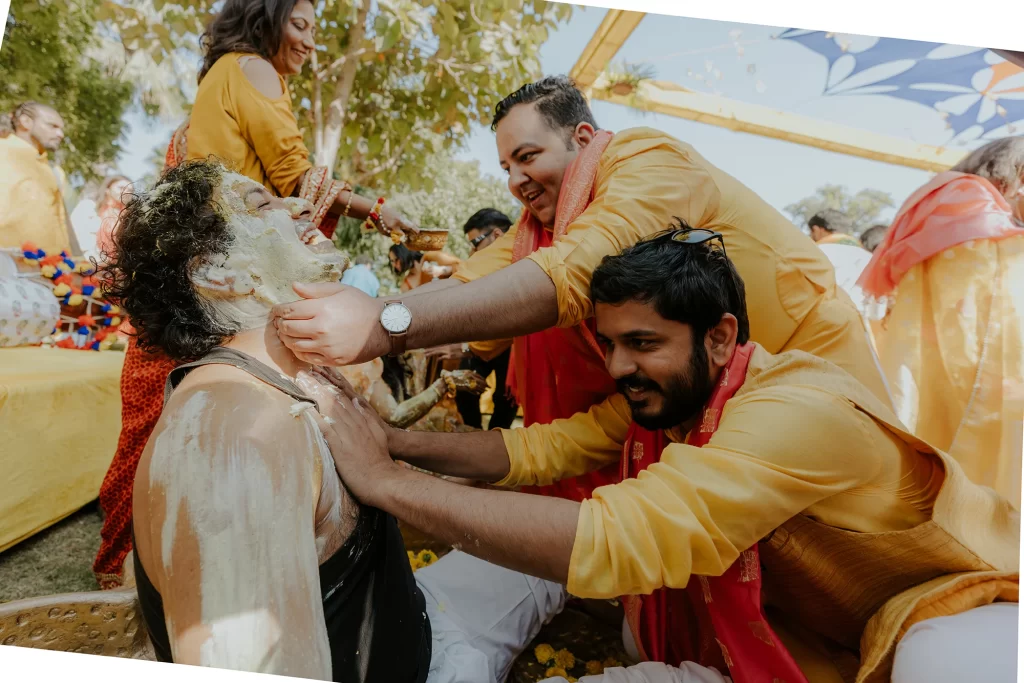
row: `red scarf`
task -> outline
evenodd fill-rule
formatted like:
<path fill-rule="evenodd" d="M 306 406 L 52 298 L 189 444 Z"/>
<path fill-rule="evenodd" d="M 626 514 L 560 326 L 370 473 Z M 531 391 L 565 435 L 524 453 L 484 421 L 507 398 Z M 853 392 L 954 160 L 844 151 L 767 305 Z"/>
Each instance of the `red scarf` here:
<path fill-rule="evenodd" d="M 545 424 L 586 411 L 616 391 L 615 383 L 606 370 L 603 356 L 596 341 L 594 320 L 591 318 L 572 328 L 552 328 L 514 339 L 506 384 L 524 410 L 524 425 Z M 524 210 L 519 221 L 511 260 L 515 262 L 542 248 L 551 246 L 584 211 L 593 199 L 594 185 L 601 157 L 613 137 L 609 131 L 599 131 L 566 170 L 558 200 L 554 230 L 546 230 L 532 214 Z M 580 501 L 589 497 L 594 488 L 616 482 L 617 468 L 611 467 L 572 479 L 562 480 L 546 487 L 527 488 L 532 492 Z"/>
<path fill-rule="evenodd" d="M 721 577 L 694 575 L 684 589 L 660 588 L 650 595 L 630 596 L 623 598 L 627 621 L 641 656 L 646 660 L 663 662 L 675 666 L 687 660 L 728 672 L 736 683 L 807 683 L 804 675 L 766 621 L 761 601 L 761 573 L 757 544 L 744 551 Z M 723 407 L 743 384 L 754 343 L 738 346 L 704 409 L 701 424 L 690 431 L 686 443 L 701 448 L 708 443 L 716 430 Z M 633 423 L 627 436 L 621 464 L 620 479 L 633 478 L 652 464 L 658 462 L 668 441 L 663 431 L 651 432 Z"/>

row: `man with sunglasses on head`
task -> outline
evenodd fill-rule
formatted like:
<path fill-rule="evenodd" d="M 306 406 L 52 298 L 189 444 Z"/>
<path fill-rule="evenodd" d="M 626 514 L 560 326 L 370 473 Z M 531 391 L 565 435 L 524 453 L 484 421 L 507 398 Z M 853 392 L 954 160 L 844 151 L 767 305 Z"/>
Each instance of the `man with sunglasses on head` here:
<path fill-rule="evenodd" d="M 276 307 L 273 316 L 282 342 L 304 361 L 326 366 L 364 362 L 380 355 L 445 344 L 513 338 L 511 386 L 524 412 L 524 424 L 546 423 L 587 410 L 615 391 L 594 336 L 590 278 L 601 259 L 663 229 L 677 215 L 692 226 L 721 232 L 730 245 L 731 257 L 750 290 L 750 337 L 772 353 L 796 348 L 830 360 L 855 376 L 882 400 L 888 401 L 887 391 L 858 310 L 836 283 L 832 265 L 811 240 L 748 188 L 700 156 L 693 147 L 660 131 L 641 127 L 613 133 L 599 128 L 583 94 L 566 77 L 549 77 L 519 89 L 497 105 L 493 122 L 500 162 L 508 177 L 509 190 L 525 207 L 518 223 L 488 248 L 471 256 L 446 283 L 432 283 L 398 299 L 372 300 L 357 291 L 334 285 L 299 286 L 296 291 L 307 300 Z M 601 471 L 580 480 L 565 480 L 544 492 L 579 501 L 615 474 Z"/>
<path fill-rule="evenodd" d="M 340 390 L 320 423 L 345 486 L 365 505 L 374 506 L 486 561 L 564 585 L 576 597 L 624 599 L 626 646 L 642 664 L 580 679 L 589 683 L 668 683 L 890 681 L 898 683 L 979 681 L 1009 683 L 1015 680 L 1020 524 L 1018 510 L 991 489 L 973 484 L 954 460 L 909 434 L 886 403 L 841 367 L 800 350 L 773 354 L 751 340 L 744 283 L 730 259 L 721 233 L 680 225 L 604 259 L 594 272 L 588 295 L 595 307 L 596 333 L 618 392 L 583 414 L 528 428 L 461 434 L 405 432 L 388 427 L 338 376 L 323 370 L 317 378 Z M 466 488 L 402 466 L 395 459 L 438 473 L 487 481 L 502 487 L 542 484 L 611 466 L 617 477 L 581 502 L 498 490 Z M 550 619 L 550 605 L 537 607 L 539 621 Z"/>
<path fill-rule="evenodd" d="M 511 339 L 470 343 L 460 368 L 474 372 L 485 378 L 493 372 L 495 376 L 495 388 L 493 394 L 493 412 L 488 425 L 490 429 L 510 427 L 517 414 L 518 405 L 507 389 L 506 382 L 509 367 Z M 494 208 L 484 208 L 473 214 L 466 222 L 463 229 L 474 254 L 490 246 L 510 229 L 512 222 L 504 213 Z M 459 394 L 455 400 L 464 424 L 478 429 L 483 428 L 479 397 Z"/>

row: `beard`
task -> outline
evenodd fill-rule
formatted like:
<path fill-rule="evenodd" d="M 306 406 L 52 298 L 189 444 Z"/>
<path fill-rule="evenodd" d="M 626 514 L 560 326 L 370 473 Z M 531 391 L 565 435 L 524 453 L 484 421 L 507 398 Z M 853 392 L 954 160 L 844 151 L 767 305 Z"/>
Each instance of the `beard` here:
<path fill-rule="evenodd" d="M 667 430 L 686 422 L 701 411 L 712 394 L 714 383 L 709 374 L 709 363 L 706 350 L 702 344 L 695 344 L 687 368 L 671 377 L 663 386 L 639 372 L 616 381 L 618 390 L 626 396 L 635 422 L 641 427 L 650 431 Z M 643 389 L 652 394 L 661 394 L 661 409 L 650 408 L 651 396 L 639 402 L 629 400 L 626 388 Z"/>

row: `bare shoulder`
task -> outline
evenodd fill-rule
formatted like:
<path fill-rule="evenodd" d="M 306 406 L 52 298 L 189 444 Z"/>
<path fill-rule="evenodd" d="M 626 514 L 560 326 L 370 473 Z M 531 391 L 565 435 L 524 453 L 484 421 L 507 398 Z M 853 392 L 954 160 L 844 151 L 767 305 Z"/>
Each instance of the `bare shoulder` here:
<path fill-rule="evenodd" d="M 193 533 L 199 534 L 204 523 L 219 524 L 218 520 L 234 519 L 252 522 L 259 517 L 252 505 L 279 516 L 302 515 L 312 530 L 315 493 L 321 483 L 316 479 L 317 439 L 316 427 L 303 417 L 290 397 L 233 367 L 210 366 L 195 369 L 178 387 L 167 404 L 141 459 L 135 481 L 133 506 L 136 523 L 141 557 L 165 554 L 159 544 L 148 543 L 174 531 L 177 524 L 186 520 Z M 184 518 L 179 513 L 180 509 L 188 512 Z"/>
<path fill-rule="evenodd" d="M 167 403 L 147 448 L 151 468 L 161 468 L 164 460 L 196 468 L 208 468 L 212 470 L 239 459 L 256 460 L 276 471 L 302 469 L 311 473 L 316 432 L 307 420 L 299 419 L 308 404 L 297 404 L 294 399 L 239 369 L 224 365 L 212 365 L 195 369 L 180 384 Z"/>
<path fill-rule="evenodd" d="M 278 73 L 270 62 L 262 58 L 247 55 L 238 59 L 243 72 L 250 83 L 265 96 L 271 99 L 277 99 L 283 95 L 283 91 Z"/>

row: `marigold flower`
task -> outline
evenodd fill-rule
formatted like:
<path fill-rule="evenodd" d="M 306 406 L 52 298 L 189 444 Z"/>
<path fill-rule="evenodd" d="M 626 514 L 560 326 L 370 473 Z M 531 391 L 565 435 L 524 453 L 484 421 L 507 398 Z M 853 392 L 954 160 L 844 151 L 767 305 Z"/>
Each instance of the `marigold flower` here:
<path fill-rule="evenodd" d="M 548 664 L 555 656 L 555 650 L 550 644 L 540 644 L 535 648 L 534 653 L 535 657 L 540 664 Z"/>
<path fill-rule="evenodd" d="M 621 663 L 617 661 L 614 657 L 609 656 L 603 663 L 604 668 L 609 668 L 620 667 Z"/>
<path fill-rule="evenodd" d="M 588 675 L 599 675 L 603 673 L 605 667 L 603 663 L 597 660 L 593 660 L 586 662 L 585 667 Z"/>
<path fill-rule="evenodd" d="M 575 656 L 567 649 L 562 649 L 555 653 L 555 666 L 567 670 L 572 669 L 576 663 Z"/>
<path fill-rule="evenodd" d="M 428 550 L 422 550 L 418 555 L 418 559 L 422 566 L 428 566 L 434 562 L 438 559 L 437 555 L 432 551 Z"/>
<path fill-rule="evenodd" d="M 559 676 L 563 678 L 567 678 L 568 676 L 567 672 L 563 669 L 559 667 L 550 667 L 545 673 L 545 678 L 553 678 Z"/>

